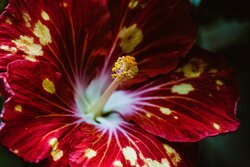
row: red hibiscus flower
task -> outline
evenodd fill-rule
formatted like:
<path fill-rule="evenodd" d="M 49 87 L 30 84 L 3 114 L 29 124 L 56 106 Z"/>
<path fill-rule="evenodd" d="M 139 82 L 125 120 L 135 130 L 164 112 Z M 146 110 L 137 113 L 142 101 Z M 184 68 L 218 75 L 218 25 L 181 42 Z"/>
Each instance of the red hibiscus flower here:
<path fill-rule="evenodd" d="M 58 166 L 119 167 L 123 166 L 164 167 L 189 167 L 189 157 L 185 148 L 174 142 L 195 142 L 207 137 L 236 130 L 239 124 L 235 118 L 235 107 L 237 100 L 237 94 L 235 89 L 234 72 L 224 61 L 220 56 L 208 52 L 196 47 L 190 50 L 195 40 L 195 27 L 189 18 L 190 3 L 186 0 L 80 0 L 76 1 L 66 0 L 12 0 L 0 17 L 0 45 L 1 95 L 6 98 L 2 114 L 2 124 L 0 134 L 0 142 L 7 147 L 14 153 L 30 162 L 40 162 L 45 166 Z"/>

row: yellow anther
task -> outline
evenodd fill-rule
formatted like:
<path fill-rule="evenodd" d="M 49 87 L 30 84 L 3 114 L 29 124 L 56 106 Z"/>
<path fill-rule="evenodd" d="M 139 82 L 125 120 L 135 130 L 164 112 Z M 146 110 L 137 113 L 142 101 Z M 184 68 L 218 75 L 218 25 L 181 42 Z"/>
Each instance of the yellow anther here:
<path fill-rule="evenodd" d="M 128 56 L 123 56 L 118 58 L 118 59 L 115 63 L 113 68 L 112 69 L 113 75 L 112 73 L 112 78 L 114 78 L 119 82 L 127 81 L 131 79 L 135 76 L 136 76 L 139 71 L 136 60 L 134 57 L 127 55 Z"/>

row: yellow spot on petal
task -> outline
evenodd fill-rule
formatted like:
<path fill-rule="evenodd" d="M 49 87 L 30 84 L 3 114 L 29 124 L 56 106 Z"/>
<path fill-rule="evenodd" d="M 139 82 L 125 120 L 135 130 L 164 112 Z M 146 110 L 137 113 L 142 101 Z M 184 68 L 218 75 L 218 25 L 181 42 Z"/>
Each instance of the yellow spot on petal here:
<path fill-rule="evenodd" d="M 16 105 L 15 107 L 15 111 L 20 112 L 22 112 L 22 106 L 20 105 Z"/>
<path fill-rule="evenodd" d="M 173 112 L 168 108 L 161 107 L 160 110 L 163 114 L 168 115 L 169 115 Z"/>
<path fill-rule="evenodd" d="M 209 73 L 213 73 L 213 74 L 218 72 L 218 70 L 216 69 L 213 69 L 209 70 Z"/>
<path fill-rule="evenodd" d="M 144 167 L 170 167 L 170 163 L 169 162 L 166 158 L 162 158 L 161 161 L 150 159 L 152 158 L 145 158 L 141 152 L 140 152 L 139 156 L 141 160 L 145 163 L 143 166 Z M 138 163 L 137 165 L 139 166 Z"/>
<path fill-rule="evenodd" d="M 86 150 L 85 151 L 84 157 L 85 156 L 89 159 L 90 159 L 96 156 L 97 155 L 96 151 L 95 151 L 92 149 L 89 148 Z"/>
<path fill-rule="evenodd" d="M 42 11 L 41 14 L 42 18 L 46 21 L 50 20 L 50 18 L 48 14 L 44 11 Z"/>
<path fill-rule="evenodd" d="M 17 48 L 15 47 L 10 47 L 6 45 L 2 45 L 1 44 L 0 49 L 11 53 L 16 53 L 17 52 Z"/>
<path fill-rule="evenodd" d="M 8 17 L 5 21 L 6 24 L 11 25 L 12 25 L 12 22 Z"/>
<path fill-rule="evenodd" d="M 52 153 L 50 153 L 53 158 L 54 161 L 58 161 L 63 155 L 63 151 L 59 149 L 55 150 L 50 152 Z"/>
<path fill-rule="evenodd" d="M 63 5 L 65 8 L 69 6 L 68 5 L 66 2 L 63 2 Z"/>
<path fill-rule="evenodd" d="M 184 84 L 175 85 L 171 88 L 171 92 L 173 93 L 177 93 L 182 95 L 186 95 L 190 93 L 190 92 L 194 90 L 193 86 L 191 84 L 187 84 L 183 83 Z"/>
<path fill-rule="evenodd" d="M 19 152 L 19 150 L 15 149 L 13 152 L 16 154 L 20 153 Z"/>
<path fill-rule="evenodd" d="M 121 162 L 122 161 L 114 161 L 113 164 L 115 167 L 123 167 L 123 166 Z"/>
<path fill-rule="evenodd" d="M 203 73 L 205 68 L 207 65 L 203 60 L 195 58 L 194 58 L 190 60 L 187 64 L 182 67 L 182 71 L 184 72 L 185 77 L 192 78 L 198 77 Z"/>
<path fill-rule="evenodd" d="M 23 56 L 28 60 L 32 61 L 36 61 L 35 57 L 38 56 L 42 56 L 43 54 L 42 47 L 39 45 L 34 43 L 34 39 L 33 37 L 23 36 L 21 35 L 19 39 L 13 40 L 12 41 L 17 47 L 19 49 L 26 53 L 27 55 Z"/>
<path fill-rule="evenodd" d="M 165 158 L 161 159 L 161 162 L 157 161 L 158 160 L 153 160 L 150 158 L 146 158 L 145 161 L 146 167 L 170 167 L 170 165 L 169 161 Z"/>
<path fill-rule="evenodd" d="M 115 78 L 118 82 L 121 81 L 127 81 L 133 78 L 138 74 L 139 70 L 137 66 L 137 63 L 135 58 L 131 56 L 121 56 L 123 57 L 119 57 L 118 59 L 115 63 L 113 68 L 112 69 L 113 75 L 112 73 L 112 78 Z"/>
<path fill-rule="evenodd" d="M 128 7 L 131 9 L 133 9 L 138 6 L 139 3 L 138 0 L 130 0 Z"/>
<path fill-rule="evenodd" d="M 51 140 L 50 138 L 49 145 L 52 146 L 53 149 L 57 149 L 58 143 L 58 139 L 56 138 L 52 138 Z"/>
<path fill-rule="evenodd" d="M 165 144 L 163 145 L 166 151 L 166 152 L 170 158 L 172 162 L 174 165 L 175 166 L 179 166 L 177 165 L 181 162 L 181 158 L 180 155 L 176 152 L 177 151 L 170 146 Z"/>
<path fill-rule="evenodd" d="M 224 85 L 223 84 L 223 82 L 219 80 L 216 80 L 216 84 L 220 86 Z"/>
<path fill-rule="evenodd" d="M 51 35 L 49 30 L 48 27 L 42 24 L 41 21 L 38 21 L 36 24 L 33 32 L 36 36 L 37 37 L 38 37 L 41 44 L 43 45 L 47 45 L 47 44 L 52 42 Z"/>
<path fill-rule="evenodd" d="M 67 8 L 68 7 L 68 3 L 67 2 L 63 2 L 58 5 L 61 7 Z"/>
<path fill-rule="evenodd" d="M 50 154 L 52 157 L 54 161 L 56 161 L 60 159 L 63 155 L 63 151 L 59 149 L 58 150 L 58 145 L 59 143 L 57 138 L 52 138 L 51 140 L 50 138 L 49 144 L 52 148 Z"/>
<path fill-rule="evenodd" d="M 133 166 L 137 164 L 137 154 L 135 150 L 131 147 L 128 146 L 122 149 L 123 156 L 124 154 L 125 159 L 129 161 L 131 166 Z"/>
<path fill-rule="evenodd" d="M 218 80 L 216 80 L 216 83 L 217 87 L 216 85 L 217 90 L 220 90 L 220 85 L 221 87 L 224 83 L 222 81 Z"/>
<path fill-rule="evenodd" d="M 47 91 L 49 93 L 54 94 L 56 91 L 55 86 L 53 82 L 47 78 L 43 80 L 42 85 L 45 91 Z"/>
<path fill-rule="evenodd" d="M 119 45 L 124 53 L 128 54 L 132 52 L 136 47 L 137 46 L 143 41 L 143 34 L 141 30 L 141 29 L 138 28 L 136 24 L 131 25 L 133 26 L 127 27 L 123 27 L 121 31 L 119 33 L 120 43 Z"/>
<path fill-rule="evenodd" d="M 29 56 L 24 56 L 25 59 L 31 61 L 32 62 L 36 62 L 37 61 L 35 57 L 33 56 L 27 55 Z"/>
<path fill-rule="evenodd" d="M 151 118 L 152 116 L 152 114 L 150 113 L 146 113 L 146 117 Z"/>
<path fill-rule="evenodd" d="M 30 24 L 31 19 L 30 15 L 27 13 L 23 13 L 23 18 L 25 22 L 26 27 L 30 27 L 29 28 L 31 27 L 31 22 Z"/>
<path fill-rule="evenodd" d="M 220 130 L 221 128 L 219 124 L 215 123 L 213 123 L 213 127 L 217 130 Z"/>

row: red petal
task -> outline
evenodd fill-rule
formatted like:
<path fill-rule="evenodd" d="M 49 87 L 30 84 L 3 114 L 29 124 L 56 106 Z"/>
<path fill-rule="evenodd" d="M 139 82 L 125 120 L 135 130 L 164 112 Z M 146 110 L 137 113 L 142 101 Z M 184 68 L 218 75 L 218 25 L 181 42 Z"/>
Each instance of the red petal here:
<path fill-rule="evenodd" d="M 69 143 L 71 139 L 71 136 L 78 124 L 79 118 L 73 114 L 73 95 L 62 79 L 59 73 L 56 73 L 54 68 L 53 68 L 47 64 L 41 63 L 32 63 L 28 61 L 16 61 L 8 66 L 8 75 L 7 80 L 13 92 L 13 94 L 6 102 L 4 106 L 2 116 L 3 124 L 1 128 L 0 138 L 0 142 L 9 148 L 13 152 L 22 157 L 26 160 L 32 162 L 38 162 L 43 159 L 49 157 L 54 160 L 54 163 L 59 164 L 68 164 L 68 146 L 64 143 Z M 52 138 L 56 138 L 60 143 L 54 151 L 52 147 L 49 143 Z"/>
<path fill-rule="evenodd" d="M 13 92 L 13 96 L 11 98 L 19 99 L 28 107 L 35 107 L 38 109 L 42 109 L 46 114 L 51 113 L 57 109 L 63 113 L 72 113 L 72 107 L 74 103 L 73 91 L 71 87 L 69 87 L 67 82 L 61 78 L 61 74 L 59 73 L 47 63 L 32 63 L 28 61 L 18 61 L 11 63 L 8 67 L 8 72 L 7 81 L 10 87 Z M 40 110 L 34 110 L 34 114 L 44 114 L 37 112 Z"/>
<path fill-rule="evenodd" d="M 46 61 L 58 68 L 61 72 L 70 77 L 73 77 L 78 74 L 82 76 L 85 71 L 88 74 L 95 75 L 101 68 L 100 63 L 105 61 L 103 60 L 107 54 L 111 41 L 111 35 L 109 13 L 107 9 L 105 1 L 85 0 L 76 1 L 64 0 L 55 1 L 45 0 L 29 1 L 25 0 L 15 1 L 13 0 L 1 16 L 0 20 L 0 71 L 6 71 L 7 64 L 15 60 L 25 58 L 32 61 Z M 87 66 L 91 67 L 90 70 Z"/>
<path fill-rule="evenodd" d="M 59 163 L 68 163 L 67 157 L 68 147 L 65 143 L 68 144 L 71 139 L 69 136 L 73 135 L 72 129 L 73 129 L 78 125 L 74 122 L 75 120 L 65 116 L 65 117 L 56 116 L 46 117 L 33 116 L 33 119 L 30 115 L 30 118 L 24 119 L 20 117 L 20 119 L 11 121 L 3 125 L 1 129 L 1 143 L 6 146 L 14 153 L 28 161 L 32 162 L 36 162 L 36 163 L 45 158 L 53 158 L 55 162 L 60 159 Z M 49 143 L 53 138 L 57 138 L 61 144 L 58 148 L 58 151 L 63 150 L 59 155 L 52 155 L 52 147 Z"/>
<path fill-rule="evenodd" d="M 138 60 L 139 66 L 141 72 L 134 82 L 138 82 L 162 73 L 162 69 L 167 73 L 175 68 L 178 63 L 180 57 L 185 55 L 194 42 L 195 28 L 188 16 L 189 14 L 190 4 L 188 0 L 171 0 L 167 1 L 163 0 L 147 0 L 131 1 L 127 0 L 117 1 L 112 0 L 108 1 L 82 0 L 75 2 L 70 0 L 48 1 L 39 0 L 35 1 L 19 0 L 21 1 L 12 1 L 0 18 L 0 71 L 6 71 L 7 64 L 17 59 L 21 59 L 25 58 L 32 61 L 41 60 L 49 62 L 70 78 L 76 75 L 81 77 L 87 82 L 101 72 L 102 66 L 107 67 L 108 72 L 111 72 L 111 67 L 118 57 L 124 54 L 132 54 Z M 130 51 L 125 52 L 121 43 L 122 39 Z M 133 29 L 129 34 L 125 33 L 129 27 Z M 125 39 L 132 40 L 131 43 Z M 132 1 L 134 4 L 131 8 Z M 165 61 L 160 62 L 163 58 Z M 151 56 L 153 52 L 155 56 Z"/>
<path fill-rule="evenodd" d="M 0 96 L 4 98 L 6 98 L 10 96 L 12 92 L 9 86 L 9 85 L 6 80 L 6 74 L 2 73 L 0 75 Z"/>
<path fill-rule="evenodd" d="M 119 125 L 115 127 L 105 127 L 105 124 L 101 127 L 97 127 L 82 125 L 79 129 L 75 136 L 75 139 L 71 146 L 72 150 L 70 157 L 71 166 L 78 167 L 86 166 L 91 167 L 97 167 L 112 166 L 116 167 L 125 166 L 143 166 L 174 167 L 183 167 L 187 166 L 185 157 L 183 153 L 183 148 L 174 146 L 174 145 L 163 142 L 152 135 L 145 132 L 132 124 L 121 121 Z M 113 122 L 105 122 L 112 126 Z"/>
<path fill-rule="evenodd" d="M 184 63 L 178 70 L 167 76 L 160 77 L 156 80 L 142 84 L 135 91 L 136 97 L 134 99 L 134 112 L 124 113 L 122 114 L 129 120 L 133 120 L 141 127 L 151 133 L 164 138 L 170 141 L 175 141 L 192 142 L 200 140 L 206 137 L 228 132 L 235 131 L 239 124 L 235 117 L 236 111 L 235 111 L 238 98 L 236 88 L 234 71 L 226 65 L 225 61 L 219 56 L 195 47 L 190 53 L 188 58 L 184 62 Z"/>
<path fill-rule="evenodd" d="M 111 12 L 112 24 L 114 34 L 123 32 L 124 29 L 130 28 L 130 30 L 134 29 L 134 36 L 129 36 L 126 45 L 129 48 L 134 45 L 133 40 L 140 37 L 136 32 L 141 31 L 144 39 L 133 49 L 124 49 L 123 47 L 115 49 L 113 56 L 117 57 L 120 55 L 124 55 L 129 54 L 135 56 L 139 66 L 140 72 L 133 83 L 145 80 L 149 77 L 153 77 L 160 74 L 170 72 L 177 67 L 180 57 L 184 56 L 193 44 L 195 40 L 196 29 L 189 17 L 189 12 L 191 5 L 189 1 L 183 0 L 123 0 L 119 1 L 113 0 L 108 1 L 109 8 Z M 123 38 L 119 38 L 117 45 L 121 46 Z M 134 25 L 138 28 L 135 31 Z M 130 6 L 134 3 L 134 6 Z"/>

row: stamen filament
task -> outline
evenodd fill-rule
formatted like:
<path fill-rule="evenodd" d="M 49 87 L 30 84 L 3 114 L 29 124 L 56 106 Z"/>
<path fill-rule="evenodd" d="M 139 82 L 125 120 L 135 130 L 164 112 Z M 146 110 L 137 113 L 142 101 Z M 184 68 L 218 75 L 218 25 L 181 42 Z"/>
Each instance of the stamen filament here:
<path fill-rule="evenodd" d="M 102 95 L 99 99 L 92 107 L 93 108 L 91 108 L 89 113 L 92 113 L 93 114 L 93 118 L 95 119 L 100 116 L 102 115 L 103 111 L 103 109 L 105 105 L 114 91 L 116 90 L 120 83 L 119 83 L 116 78 L 109 86 Z"/>

